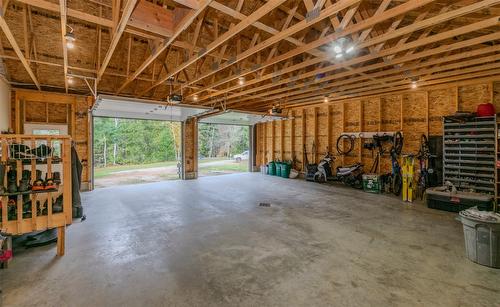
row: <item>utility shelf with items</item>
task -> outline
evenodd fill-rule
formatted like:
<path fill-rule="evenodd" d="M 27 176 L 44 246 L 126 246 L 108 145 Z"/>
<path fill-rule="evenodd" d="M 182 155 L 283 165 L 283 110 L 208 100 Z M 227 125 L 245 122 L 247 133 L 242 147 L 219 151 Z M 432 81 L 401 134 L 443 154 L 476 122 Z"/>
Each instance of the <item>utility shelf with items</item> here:
<path fill-rule="evenodd" d="M 9 235 L 17 235 L 57 228 L 57 255 L 64 255 L 65 227 L 72 223 L 71 153 L 71 140 L 70 136 L 46 135 L 7 135 L 0 135 L 0 232 Z"/>
<path fill-rule="evenodd" d="M 444 118 L 443 127 L 443 180 L 451 182 L 459 191 L 474 192 L 492 195 L 497 195 L 496 172 L 496 151 L 497 129 L 496 116 L 489 117 L 474 117 L 457 119 L 453 120 L 448 118 Z"/>

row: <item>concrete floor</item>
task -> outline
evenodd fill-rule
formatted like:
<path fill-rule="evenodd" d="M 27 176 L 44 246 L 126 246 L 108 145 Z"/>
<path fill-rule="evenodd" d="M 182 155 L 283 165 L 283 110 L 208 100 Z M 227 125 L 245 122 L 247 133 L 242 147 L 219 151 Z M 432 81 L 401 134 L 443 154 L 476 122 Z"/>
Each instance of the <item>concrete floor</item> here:
<path fill-rule="evenodd" d="M 323 306 L 500 306 L 500 270 L 490 269 L 470 262 L 465 258 L 461 224 L 455 220 L 455 214 L 428 209 L 421 205 L 404 205 L 395 198 L 358 192 L 346 187 L 335 187 L 248 173 L 206 178 L 194 181 L 167 182 L 102 189 L 83 195 L 88 221 L 73 224 L 68 230 L 65 257 L 54 258 L 55 246 L 19 251 L 8 270 L 1 270 L 4 306 Z M 271 202 L 271 208 L 259 207 L 258 202 Z"/>

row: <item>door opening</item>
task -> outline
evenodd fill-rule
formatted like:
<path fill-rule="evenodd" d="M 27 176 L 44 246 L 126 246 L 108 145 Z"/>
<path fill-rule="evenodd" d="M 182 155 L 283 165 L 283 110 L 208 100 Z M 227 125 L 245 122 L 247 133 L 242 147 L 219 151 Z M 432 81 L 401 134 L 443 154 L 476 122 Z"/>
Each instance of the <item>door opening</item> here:
<path fill-rule="evenodd" d="M 198 176 L 208 176 L 247 172 L 249 171 L 250 161 L 250 127 L 241 125 L 232 125 L 205 123 L 199 123 L 198 128 Z"/>
<path fill-rule="evenodd" d="M 93 134 L 94 188 L 101 188 L 119 185 L 134 184 L 180 179 L 182 163 L 182 145 L 181 132 L 182 126 L 180 122 L 169 121 L 99 117 L 94 116 Z"/>

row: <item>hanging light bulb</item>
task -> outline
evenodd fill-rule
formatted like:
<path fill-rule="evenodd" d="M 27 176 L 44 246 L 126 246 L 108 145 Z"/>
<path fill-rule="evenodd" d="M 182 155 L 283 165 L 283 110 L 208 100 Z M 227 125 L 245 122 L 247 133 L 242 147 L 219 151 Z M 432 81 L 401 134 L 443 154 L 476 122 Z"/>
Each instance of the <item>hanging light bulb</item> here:
<path fill-rule="evenodd" d="M 418 86 L 417 81 L 418 83 L 419 78 L 418 77 L 415 77 L 411 78 L 411 87 L 412 89 L 416 89 Z"/>
<path fill-rule="evenodd" d="M 68 76 L 67 79 L 67 83 L 70 85 L 74 84 L 74 78 L 70 76 Z"/>
<path fill-rule="evenodd" d="M 337 59 L 342 58 L 343 54 L 341 53 L 339 53 L 335 56 Z"/>
<path fill-rule="evenodd" d="M 246 77 L 242 76 L 238 78 L 238 84 L 241 86 L 245 84 L 245 78 Z"/>
<path fill-rule="evenodd" d="M 73 33 L 73 32 L 72 28 L 71 31 L 66 33 L 65 35 L 66 47 L 69 49 L 73 49 L 75 45 L 75 41 L 76 39 Z"/>
<path fill-rule="evenodd" d="M 346 53 L 349 54 L 354 51 L 354 46 L 353 45 L 349 46 L 346 50 Z"/>
<path fill-rule="evenodd" d="M 199 98 L 197 94 L 193 95 L 193 101 L 197 102 Z"/>
<path fill-rule="evenodd" d="M 334 45 L 333 49 L 335 53 L 339 54 L 342 53 L 342 49 L 340 45 L 336 44 L 337 45 Z"/>
<path fill-rule="evenodd" d="M 329 100 L 328 96 L 325 96 L 323 100 L 325 102 L 323 103 L 328 103 L 329 101 Z"/>

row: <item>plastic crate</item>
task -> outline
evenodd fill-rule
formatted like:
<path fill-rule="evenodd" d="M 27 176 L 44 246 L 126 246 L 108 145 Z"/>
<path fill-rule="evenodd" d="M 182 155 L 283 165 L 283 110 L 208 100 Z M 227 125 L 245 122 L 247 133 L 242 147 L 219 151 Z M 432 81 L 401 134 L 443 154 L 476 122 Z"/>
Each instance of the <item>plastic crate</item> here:
<path fill-rule="evenodd" d="M 471 207 L 477 206 L 479 210 L 486 211 L 492 210 L 493 204 L 493 200 L 492 196 L 477 193 L 473 193 L 463 192 L 452 193 L 445 191 L 439 191 L 434 188 L 430 188 L 432 189 L 427 189 L 426 194 L 427 206 L 429 208 L 453 212 L 459 212 L 463 210 L 467 209 Z"/>
<path fill-rule="evenodd" d="M 381 180 L 379 175 L 373 174 L 364 174 L 362 175 L 363 179 L 363 189 L 365 192 L 372 193 L 380 193 L 381 191 Z"/>

